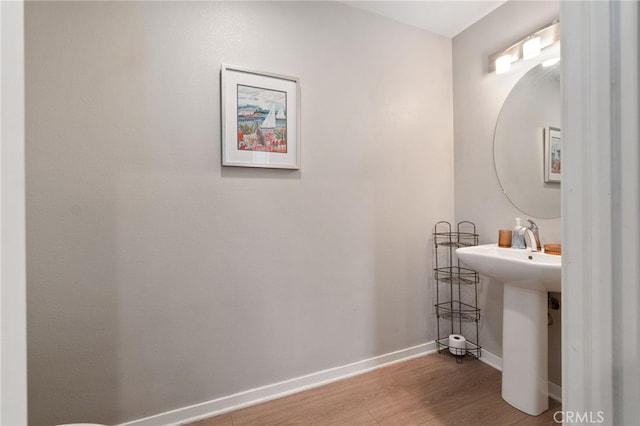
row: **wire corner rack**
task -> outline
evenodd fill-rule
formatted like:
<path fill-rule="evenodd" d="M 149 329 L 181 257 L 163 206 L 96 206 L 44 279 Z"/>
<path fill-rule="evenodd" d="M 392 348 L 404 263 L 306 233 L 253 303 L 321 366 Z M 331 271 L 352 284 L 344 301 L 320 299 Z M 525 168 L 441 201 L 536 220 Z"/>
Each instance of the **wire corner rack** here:
<path fill-rule="evenodd" d="M 454 334 L 464 335 L 466 342 L 466 351 L 464 355 L 469 355 L 477 359 L 481 356 L 481 347 L 479 343 L 479 334 L 480 310 L 478 306 L 477 286 L 480 282 L 479 275 L 476 271 L 460 265 L 454 250 L 458 248 L 479 245 L 479 236 L 475 223 L 468 221 L 462 221 L 453 226 L 450 222 L 441 221 L 436 223 L 433 232 L 434 254 L 434 277 L 436 288 L 436 301 L 435 308 L 437 321 L 438 335 L 436 342 L 438 353 L 449 350 L 449 335 Z M 456 354 L 456 359 L 460 361 L 462 356 Z"/>

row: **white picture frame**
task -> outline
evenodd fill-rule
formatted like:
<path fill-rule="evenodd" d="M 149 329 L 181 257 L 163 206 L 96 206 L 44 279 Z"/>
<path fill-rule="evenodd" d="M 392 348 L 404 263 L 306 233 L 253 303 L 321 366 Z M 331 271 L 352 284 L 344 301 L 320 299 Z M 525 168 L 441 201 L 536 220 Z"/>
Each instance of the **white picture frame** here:
<path fill-rule="evenodd" d="M 223 64 L 221 70 L 222 166 L 293 169 L 300 169 L 300 87 L 298 78 Z"/>
<path fill-rule="evenodd" d="M 562 175 L 562 159 L 561 155 L 562 151 L 562 143 L 561 130 L 558 128 L 549 126 L 545 128 L 544 137 L 544 174 L 546 183 L 560 183 Z"/>

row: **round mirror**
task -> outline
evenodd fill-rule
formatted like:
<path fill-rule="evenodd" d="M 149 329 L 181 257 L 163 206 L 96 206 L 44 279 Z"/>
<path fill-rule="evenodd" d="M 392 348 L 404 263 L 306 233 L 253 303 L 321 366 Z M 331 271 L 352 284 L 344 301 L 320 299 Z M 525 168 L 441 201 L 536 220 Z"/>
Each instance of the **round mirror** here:
<path fill-rule="evenodd" d="M 554 143 L 545 155 L 545 131 L 554 127 L 559 136 L 561 117 L 560 74 L 560 63 L 549 67 L 536 66 L 524 75 L 514 87 L 506 99 L 499 116 L 494 134 L 494 163 L 497 176 L 504 193 L 515 207 L 530 216 L 543 219 L 559 218 L 561 209 L 559 173 L 554 173 L 552 180 L 545 171 L 545 160 L 550 164 L 546 167 L 559 171 L 559 140 L 552 139 Z"/>

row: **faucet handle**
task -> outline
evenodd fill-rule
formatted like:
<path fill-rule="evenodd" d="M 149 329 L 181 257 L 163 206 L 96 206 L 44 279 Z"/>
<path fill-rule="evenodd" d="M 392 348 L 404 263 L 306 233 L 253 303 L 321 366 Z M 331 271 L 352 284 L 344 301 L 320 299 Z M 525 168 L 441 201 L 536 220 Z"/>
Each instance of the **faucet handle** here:
<path fill-rule="evenodd" d="M 529 222 L 531 230 L 532 229 L 536 229 L 538 228 L 536 224 L 533 220 L 529 219 L 525 219 Z"/>

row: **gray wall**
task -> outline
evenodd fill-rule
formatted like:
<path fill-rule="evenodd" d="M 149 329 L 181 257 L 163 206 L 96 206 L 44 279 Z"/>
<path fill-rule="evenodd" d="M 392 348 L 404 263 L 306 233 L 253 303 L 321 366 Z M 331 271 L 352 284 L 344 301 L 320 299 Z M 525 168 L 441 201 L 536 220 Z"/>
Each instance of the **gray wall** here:
<path fill-rule="evenodd" d="M 27 212 L 29 411 L 31 424 L 90 421 L 104 423 L 122 422 L 208 400 L 434 340 L 435 327 L 428 284 L 431 266 L 430 233 L 435 221 L 453 218 L 452 41 L 336 3 L 221 3 L 27 2 L 26 9 Z M 302 87 L 302 170 L 290 171 L 225 168 L 220 167 L 219 71 L 221 63 L 298 76 Z"/>
<path fill-rule="evenodd" d="M 493 138 L 495 126 L 504 101 L 516 83 L 528 70 L 540 62 L 534 60 L 515 63 L 509 73 L 498 75 L 488 72 L 488 55 L 507 47 L 558 18 L 559 4 L 554 1 L 509 1 L 457 36 L 453 40 L 454 128 L 455 152 L 455 214 L 457 220 L 472 220 L 478 225 L 481 243 L 496 243 L 498 229 L 511 228 L 515 225 L 514 217 L 528 217 L 515 208 L 503 194 L 495 173 L 493 162 Z M 502 284 L 483 277 L 479 299 L 482 315 L 480 341 L 483 347 L 498 356 L 502 356 Z M 555 324 L 550 328 L 550 381 L 561 384 L 560 365 L 560 311 L 553 311 Z M 546 220 L 535 220 L 540 229 L 542 244 L 560 241 L 560 219 Z"/>

